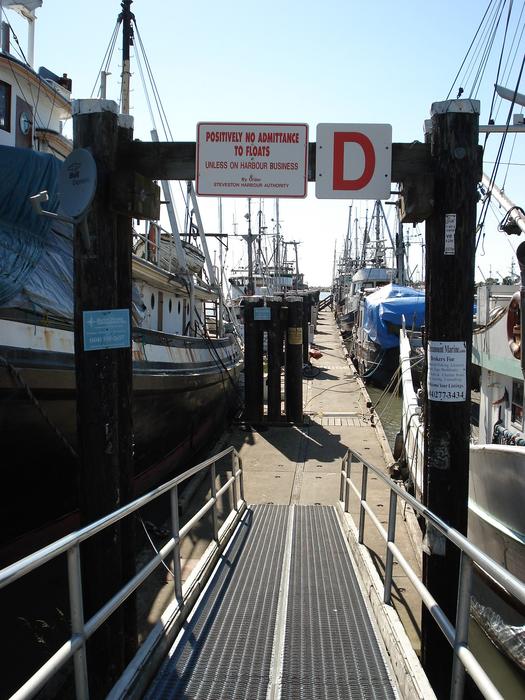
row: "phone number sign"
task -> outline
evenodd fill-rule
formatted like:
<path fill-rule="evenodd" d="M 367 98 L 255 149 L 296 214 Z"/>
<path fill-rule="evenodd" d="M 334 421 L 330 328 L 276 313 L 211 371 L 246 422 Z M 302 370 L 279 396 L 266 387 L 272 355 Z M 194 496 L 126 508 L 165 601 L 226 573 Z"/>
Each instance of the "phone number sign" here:
<path fill-rule="evenodd" d="M 87 311 L 83 311 L 83 332 L 84 350 L 87 351 L 122 348 L 129 347 L 131 342 L 130 323 L 130 311 L 127 309 L 118 309 Z"/>
<path fill-rule="evenodd" d="M 307 124 L 245 123 L 200 122 L 197 127 L 196 176 L 196 190 L 198 195 L 213 196 L 305 198 L 307 193 L 308 174 L 307 170 L 308 128 Z"/>
<path fill-rule="evenodd" d="M 433 401 L 446 402 L 461 402 L 466 400 L 466 343 L 462 341 L 428 341 L 428 365 L 427 386 L 428 398 Z"/>

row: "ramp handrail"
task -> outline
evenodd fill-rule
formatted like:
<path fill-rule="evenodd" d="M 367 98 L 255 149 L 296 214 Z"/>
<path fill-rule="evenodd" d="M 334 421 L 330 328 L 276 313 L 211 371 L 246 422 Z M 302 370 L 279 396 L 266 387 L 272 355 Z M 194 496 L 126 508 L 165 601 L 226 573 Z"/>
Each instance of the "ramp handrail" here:
<path fill-rule="evenodd" d="M 74 666 L 76 697 L 81 700 L 89 700 L 86 651 L 86 642 L 101 625 L 107 620 L 165 559 L 172 552 L 175 595 L 179 612 L 186 602 L 186 593 L 183 589 L 181 575 L 180 542 L 201 519 L 213 508 L 213 540 L 217 549 L 225 535 L 240 518 L 246 506 L 244 496 L 243 473 L 241 460 L 235 448 L 229 447 L 114 512 L 79 530 L 64 537 L 11 565 L 0 570 L 0 590 L 58 556 L 67 553 L 67 561 L 72 635 L 44 665 L 20 687 L 10 700 L 33 697 L 45 684 L 73 656 Z M 84 621 L 80 547 L 81 543 L 120 521 L 168 492 L 170 496 L 171 522 L 172 536 L 157 554 L 147 563 L 98 611 L 88 620 Z M 211 495 L 205 504 L 182 528 L 179 524 L 179 485 L 193 476 L 208 469 L 211 485 Z M 230 454 L 232 462 L 232 475 L 218 491 L 216 488 L 216 463 Z M 222 527 L 218 526 L 218 499 L 228 491 L 232 492 L 232 510 Z"/>
<path fill-rule="evenodd" d="M 365 513 L 367 514 L 387 544 L 383 596 L 384 603 L 391 605 L 392 572 L 394 557 L 409 579 L 428 610 L 454 650 L 451 691 L 451 700 L 460 700 L 463 696 L 465 669 L 467 671 L 485 698 L 502 699 L 501 695 L 468 647 L 468 631 L 470 608 L 472 565 L 473 561 L 520 602 L 525 604 L 525 584 L 480 550 L 458 531 L 451 527 L 399 486 L 379 468 L 373 465 L 356 452 L 350 448 L 342 460 L 340 497 L 345 513 L 349 513 L 350 489 L 354 492 L 359 501 L 358 543 L 364 544 Z M 460 549 L 461 553 L 456 622 L 454 626 L 395 544 L 395 532 L 397 501 L 399 496 L 427 521 L 427 525 L 434 528 Z M 388 530 L 384 528 L 366 500 L 368 474 L 370 470 L 390 488 L 390 499 L 388 515 Z M 360 490 L 351 480 L 352 464 L 362 464 L 362 476 Z"/>

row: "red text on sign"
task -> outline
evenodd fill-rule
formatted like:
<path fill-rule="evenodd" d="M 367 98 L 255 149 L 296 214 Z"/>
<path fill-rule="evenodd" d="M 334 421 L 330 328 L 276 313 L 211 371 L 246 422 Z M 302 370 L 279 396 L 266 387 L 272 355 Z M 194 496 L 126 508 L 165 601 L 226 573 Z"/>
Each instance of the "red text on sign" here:
<path fill-rule="evenodd" d="M 374 146 L 371 141 L 365 134 L 358 132 L 334 132 L 333 161 L 333 190 L 359 190 L 365 187 L 369 183 L 373 176 L 376 162 Z M 361 147 L 364 157 L 364 168 L 360 177 L 353 179 L 345 179 L 344 174 L 344 164 L 345 144 L 354 143 Z"/>

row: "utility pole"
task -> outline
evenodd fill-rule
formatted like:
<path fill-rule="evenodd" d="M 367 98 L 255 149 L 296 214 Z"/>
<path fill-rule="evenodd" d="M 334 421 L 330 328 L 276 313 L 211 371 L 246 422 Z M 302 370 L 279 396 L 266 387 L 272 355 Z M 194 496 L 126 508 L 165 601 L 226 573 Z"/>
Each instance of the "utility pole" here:
<path fill-rule="evenodd" d="M 435 177 L 433 211 L 426 223 L 426 288 L 427 380 L 425 400 L 425 440 L 424 503 L 433 512 L 452 527 L 467 535 L 470 419 L 470 374 L 472 343 L 477 185 L 481 177 L 481 150 L 478 144 L 479 101 L 471 100 L 453 100 L 432 104 L 431 150 Z M 457 588 L 460 572 L 460 551 L 432 527 L 427 526 L 423 564 L 423 581 L 452 624 L 456 624 Z M 449 698 L 453 660 L 452 648 L 424 606 L 422 620 L 422 659 L 424 668 L 438 698 Z"/>

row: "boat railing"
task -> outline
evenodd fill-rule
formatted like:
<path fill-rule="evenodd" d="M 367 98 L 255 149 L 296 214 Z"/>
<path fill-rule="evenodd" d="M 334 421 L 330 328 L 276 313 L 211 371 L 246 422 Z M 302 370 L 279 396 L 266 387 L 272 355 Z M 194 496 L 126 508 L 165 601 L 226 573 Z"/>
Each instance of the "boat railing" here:
<path fill-rule="evenodd" d="M 85 700 L 89 698 L 86 642 L 101 626 L 167 558 L 171 557 L 174 592 L 173 611 L 174 629 L 178 618 L 182 622 L 202 588 L 204 578 L 215 564 L 246 508 L 244 493 L 242 463 L 234 447 L 229 447 L 114 512 L 79 530 L 64 537 L 0 571 L 0 590 L 61 555 L 67 555 L 67 568 L 72 635 L 12 696 L 12 700 L 32 697 L 73 657 L 76 698 Z M 167 543 L 100 609 L 88 620 L 84 620 L 80 545 L 109 527 L 113 526 L 165 494 L 170 496 L 171 536 Z M 210 510 L 212 517 L 212 540 L 200 562 L 183 585 L 180 543 Z M 192 477 L 208 472 L 210 486 L 209 497 L 199 511 L 181 527 L 179 521 L 179 486 Z M 159 628 L 156 639 L 154 628 L 140 649 L 140 657 L 148 660 L 160 638 L 165 637 L 165 631 Z M 227 457 L 231 457 L 231 476 L 217 490 L 217 463 Z M 228 491 L 231 509 L 223 524 L 219 527 L 219 503 Z M 134 667 L 132 661 L 123 677 Z"/>
<path fill-rule="evenodd" d="M 350 514 L 350 498 L 352 491 L 359 501 L 359 518 L 357 528 L 357 539 L 359 544 L 364 545 L 365 516 L 368 516 L 386 543 L 386 555 L 383 591 L 383 603 L 392 606 L 392 584 L 394 559 L 402 568 L 429 612 L 452 647 L 454 656 L 450 699 L 458 700 L 463 697 L 466 670 L 484 697 L 493 699 L 502 697 L 468 646 L 468 638 L 473 562 L 481 568 L 519 602 L 525 605 L 525 584 L 471 543 L 465 536 L 442 520 L 398 485 L 379 468 L 373 465 L 353 450 L 348 450 L 342 462 L 340 486 L 340 502 L 345 514 Z M 438 603 L 405 558 L 395 543 L 396 517 L 398 497 L 413 508 L 416 513 L 425 519 L 428 529 L 433 528 L 439 532 L 460 550 L 460 573 L 458 586 L 456 622 L 454 626 Z M 367 501 L 367 487 L 369 472 L 386 484 L 390 492 L 387 530 L 380 522 Z M 352 474 L 359 466 L 361 473 L 361 484 L 359 489 L 352 481 Z"/>

